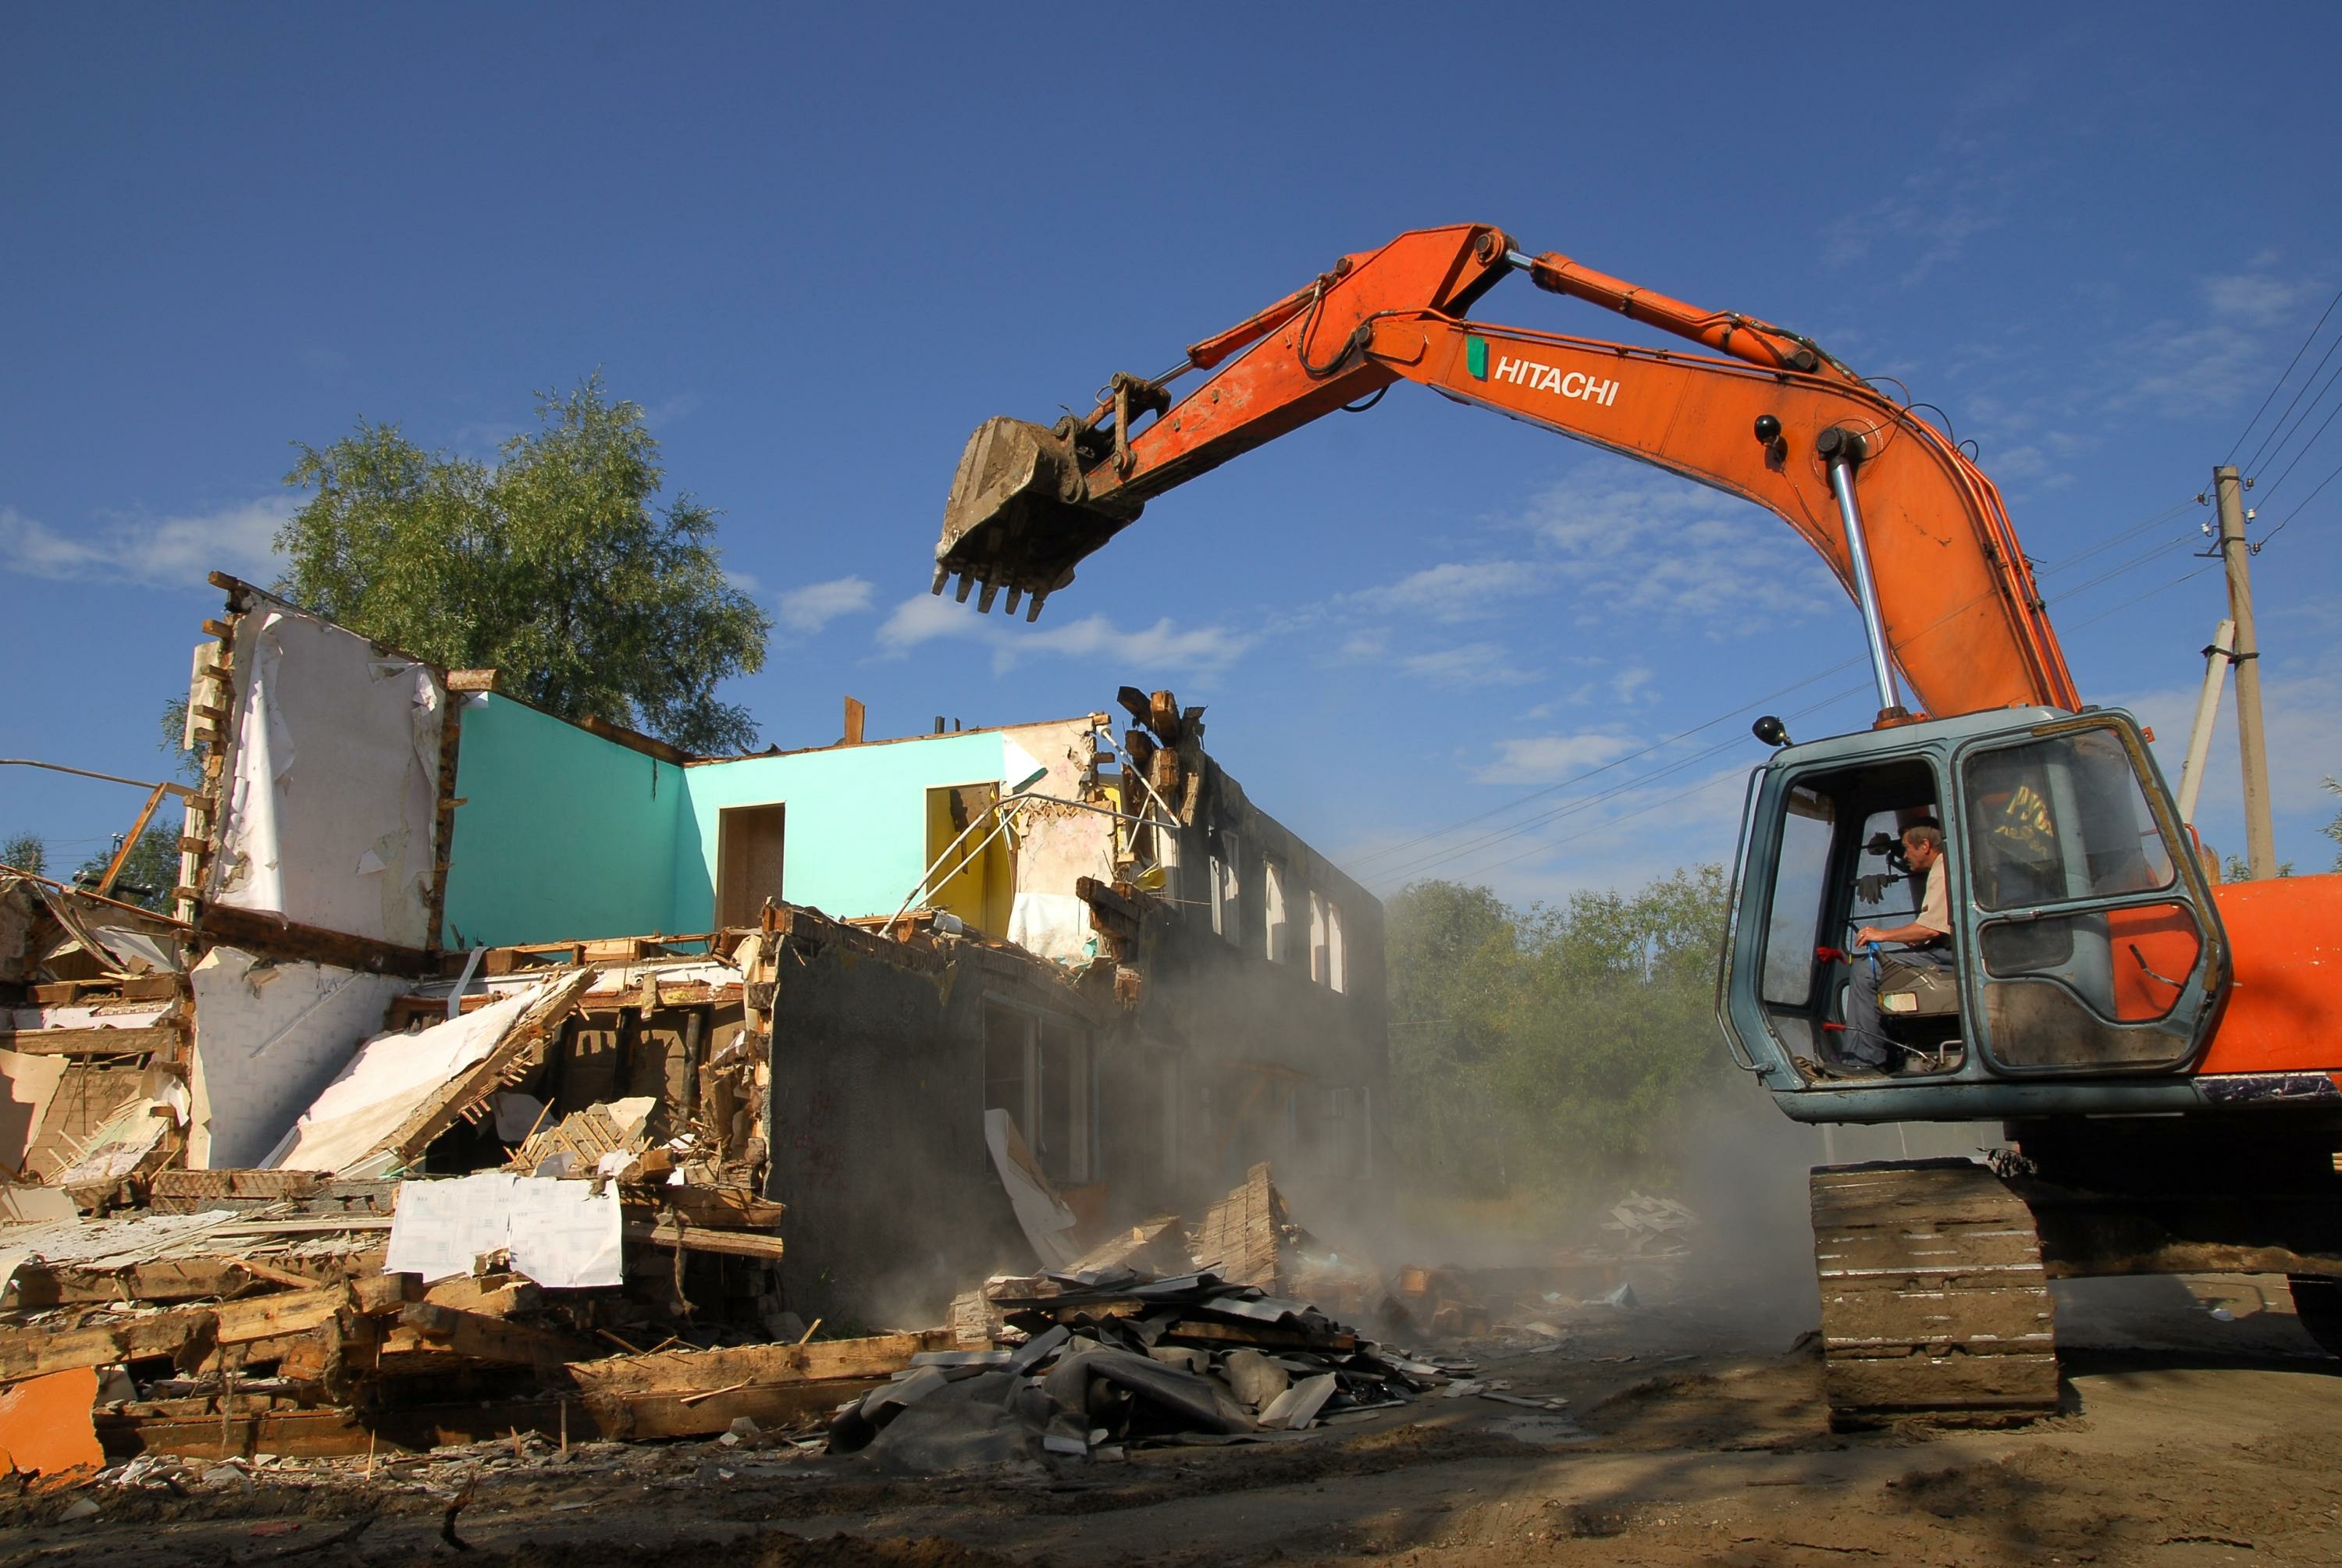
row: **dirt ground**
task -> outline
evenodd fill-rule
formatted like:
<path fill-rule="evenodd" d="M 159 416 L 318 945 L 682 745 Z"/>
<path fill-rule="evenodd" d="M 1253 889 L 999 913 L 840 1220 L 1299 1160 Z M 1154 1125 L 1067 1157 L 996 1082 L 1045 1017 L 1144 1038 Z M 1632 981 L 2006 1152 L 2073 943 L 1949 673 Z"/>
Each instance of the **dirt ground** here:
<path fill-rule="evenodd" d="M 969 1568 L 999 1563 L 1526 1563 L 1788 1568 L 1812 1564 L 2342 1564 L 2342 1363 L 2321 1358 L 2293 1318 L 2281 1279 L 2089 1281 L 2059 1288 L 2068 1384 L 2064 1413 L 2019 1430 L 1831 1435 L 1823 1419 L 1815 1353 L 1758 1329 L 1731 1293 L 1646 1291 L 1636 1308 L 1556 1307 L 1559 1344 L 1482 1341 L 1479 1373 L 1517 1396 L 1567 1400 L 1556 1411 L 1440 1394 L 1272 1443 L 1135 1450 L 1125 1462 L 943 1476 L 898 1476 L 780 1443 L 593 1445 L 561 1453 L 484 1447 L 376 1464 L 371 1479 L 354 1463 L 209 1467 L 173 1486 L 100 1485 L 0 1507 L 0 1564 L 231 1565 L 289 1562 L 547 1568 L 735 1564 L 792 1568 Z"/>

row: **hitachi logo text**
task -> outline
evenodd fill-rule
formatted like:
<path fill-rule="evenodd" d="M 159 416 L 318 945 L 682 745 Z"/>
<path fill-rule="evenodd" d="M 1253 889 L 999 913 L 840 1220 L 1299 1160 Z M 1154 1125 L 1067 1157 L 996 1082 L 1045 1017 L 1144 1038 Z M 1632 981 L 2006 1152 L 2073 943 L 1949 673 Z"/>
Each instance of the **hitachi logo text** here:
<path fill-rule="evenodd" d="M 1594 402 L 1606 407 L 1614 404 L 1619 384 L 1615 380 L 1597 380 L 1577 371 L 1564 374 L 1556 367 L 1511 357 L 1499 358 L 1489 378 L 1496 381 L 1505 381 L 1571 398 Z"/>

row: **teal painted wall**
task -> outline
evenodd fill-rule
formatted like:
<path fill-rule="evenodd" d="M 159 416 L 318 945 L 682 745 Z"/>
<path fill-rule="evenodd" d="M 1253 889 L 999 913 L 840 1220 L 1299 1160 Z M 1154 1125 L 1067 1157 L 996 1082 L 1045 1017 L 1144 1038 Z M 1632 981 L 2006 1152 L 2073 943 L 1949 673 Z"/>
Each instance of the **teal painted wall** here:
<path fill-rule="evenodd" d="M 892 914 L 926 869 L 924 798 L 929 788 L 1003 779 L 1004 735 L 988 732 L 698 764 L 685 770 L 689 791 L 676 837 L 672 907 L 678 930 L 705 930 L 713 919 L 719 811 L 733 806 L 785 803 L 783 896 L 837 918 Z"/>
<path fill-rule="evenodd" d="M 505 697 L 486 694 L 462 708 L 455 814 L 445 917 L 447 944 L 506 944 L 704 929 L 710 905 L 704 895 L 690 924 L 677 924 L 675 909 L 676 825 L 683 818 L 687 771 L 623 747 Z"/>

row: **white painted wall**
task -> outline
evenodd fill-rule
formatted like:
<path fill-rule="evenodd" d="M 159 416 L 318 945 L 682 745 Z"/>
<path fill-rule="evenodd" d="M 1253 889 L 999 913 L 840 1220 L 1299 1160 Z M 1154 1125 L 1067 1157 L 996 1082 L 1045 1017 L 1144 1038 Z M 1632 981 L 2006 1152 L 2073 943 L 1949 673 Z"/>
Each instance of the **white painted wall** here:
<path fill-rule="evenodd" d="M 305 963 L 267 963 L 236 948 L 218 947 L 208 953 L 191 973 L 195 1018 L 189 1163 L 194 1169 L 255 1168 L 355 1054 L 360 1043 L 384 1030 L 389 1002 L 410 984 L 402 979 Z"/>
<path fill-rule="evenodd" d="M 235 647 L 235 700 L 225 815 L 206 894 L 216 904 L 280 914 L 301 924 L 415 948 L 425 946 L 435 845 L 438 752 L 446 696 L 430 666 L 382 654 L 365 638 L 325 622 L 263 602 L 240 618 Z"/>

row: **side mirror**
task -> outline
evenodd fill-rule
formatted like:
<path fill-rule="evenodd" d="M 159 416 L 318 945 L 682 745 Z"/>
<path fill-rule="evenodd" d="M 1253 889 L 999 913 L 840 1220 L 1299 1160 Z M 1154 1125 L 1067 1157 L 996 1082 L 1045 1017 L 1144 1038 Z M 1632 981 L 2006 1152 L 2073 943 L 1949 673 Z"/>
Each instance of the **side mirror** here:
<path fill-rule="evenodd" d="M 1782 721 L 1777 716 L 1767 714 L 1761 717 L 1752 724 L 1752 733 L 1756 738 L 1767 744 L 1777 748 L 1785 747 L 1792 743 Z"/>

